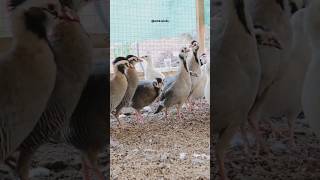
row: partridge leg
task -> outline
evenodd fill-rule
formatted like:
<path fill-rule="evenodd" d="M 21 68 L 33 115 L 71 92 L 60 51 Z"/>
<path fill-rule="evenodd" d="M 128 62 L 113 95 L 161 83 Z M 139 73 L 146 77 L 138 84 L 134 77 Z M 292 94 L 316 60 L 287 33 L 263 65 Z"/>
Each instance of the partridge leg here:
<path fill-rule="evenodd" d="M 192 99 L 188 99 L 188 104 L 189 104 L 188 108 L 189 106 L 189 111 L 192 112 L 193 110 L 193 105 L 194 101 L 193 103 Z"/>
<path fill-rule="evenodd" d="M 254 121 L 253 118 L 249 118 L 249 123 L 251 127 L 252 127 L 256 138 L 257 144 L 257 154 L 256 152 L 257 156 L 261 151 L 266 152 L 267 152 L 267 151 L 264 145 L 262 138 L 261 133 L 259 129 L 258 123 L 255 119 Z"/>
<path fill-rule="evenodd" d="M 247 135 L 247 133 L 243 124 L 240 128 L 240 130 L 242 137 L 244 141 L 244 150 L 245 154 L 248 154 L 249 150 L 249 141 Z"/>
<path fill-rule="evenodd" d="M 177 107 L 177 117 L 181 122 L 182 120 L 181 110 L 182 104 L 178 104 Z"/>
<path fill-rule="evenodd" d="M 5 164 L 12 170 L 15 170 L 17 165 L 17 159 L 15 157 L 11 156 L 10 156 L 5 160 Z"/>
<path fill-rule="evenodd" d="M 229 127 L 221 133 L 219 137 L 218 141 L 216 145 L 216 157 L 218 162 L 219 168 L 219 173 L 221 177 L 222 180 L 227 180 L 228 178 L 226 174 L 224 163 L 225 161 L 225 152 L 227 149 L 231 140 L 235 133 L 237 129 L 238 128 L 233 127 Z"/>
<path fill-rule="evenodd" d="M 135 113 L 135 117 L 137 122 L 139 121 L 139 116 L 137 110 Z"/>
<path fill-rule="evenodd" d="M 17 172 L 21 180 L 29 180 L 29 168 L 31 163 L 32 157 L 34 153 L 32 150 L 21 150 L 21 153 L 20 153 L 17 165 Z"/>
<path fill-rule="evenodd" d="M 195 101 L 194 100 L 190 102 L 191 106 L 191 113 L 194 109 L 195 105 Z"/>
<path fill-rule="evenodd" d="M 271 128 L 272 133 L 271 131 L 271 133 L 273 138 L 278 138 L 276 137 L 285 138 L 287 137 L 286 133 L 288 132 L 289 134 L 290 132 L 291 131 L 286 128 L 275 128 L 275 127 L 274 123 L 270 122 L 268 123 Z M 289 122 L 290 124 L 289 120 L 290 121 L 288 118 L 287 121 L 290 128 Z"/>
<path fill-rule="evenodd" d="M 97 163 L 98 159 L 98 151 L 93 151 L 89 152 L 87 156 L 88 156 L 88 161 L 91 167 L 91 168 L 96 176 L 99 180 L 106 180 L 106 178 L 103 174 L 98 167 Z"/>
<path fill-rule="evenodd" d="M 83 172 L 84 180 L 91 180 L 91 177 L 89 171 L 90 173 L 89 168 L 89 167 L 85 159 L 82 160 Z"/>
<path fill-rule="evenodd" d="M 94 168 L 94 171 L 97 176 L 99 180 L 106 180 L 105 176 L 103 174 L 98 168 L 96 165 Z"/>
<path fill-rule="evenodd" d="M 123 128 L 123 125 L 120 120 L 119 116 L 119 112 L 114 112 L 112 113 L 118 122 L 118 126 L 119 128 Z"/>
<path fill-rule="evenodd" d="M 297 116 L 291 115 L 289 115 L 287 121 L 288 121 L 289 133 L 289 137 L 290 139 L 289 144 L 293 147 L 295 147 L 296 146 L 294 138 L 294 126 L 293 128 L 294 121 L 296 117 Z"/>
<path fill-rule="evenodd" d="M 271 136 L 272 138 L 276 138 L 277 137 L 276 134 L 278 133 L 277 128 L 276 130 L 273 126 L 273 123 L 268 120 L 266 122 L 270 128 L 271 130 Z"/>
<path fill-rule="evenodd" d="M 143 117 L 139 111 L 136 111 L 137 117 L 138 122 L 141 124 L 143 124 L 144 123 L 143 118 Z"/>

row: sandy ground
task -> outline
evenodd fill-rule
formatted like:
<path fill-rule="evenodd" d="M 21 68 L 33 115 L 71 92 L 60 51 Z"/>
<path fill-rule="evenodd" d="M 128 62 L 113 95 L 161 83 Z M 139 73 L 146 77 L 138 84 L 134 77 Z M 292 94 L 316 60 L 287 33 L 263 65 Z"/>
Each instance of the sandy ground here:
<path fill-rule="evenodd" d="M 267 141 L 268 148 L 270 152 L 267 156 L 267 154 L 256 156 L 256 149 L 254 145 L 254 139 L 251 132 L 249 134 L 249 138 L 251 146 L 248 154 L 244 154 L 242 140 L 239 135 L 239 134 L 233 139 L 232 146 L 226 157 L 226 166 L 230 179 L 239 180 L 316 180 L 320 179 L 320 142 L 310 130 L 305 119 L 297 119 L 295 123 L 295 135 L 296 147 L 289 146 L 288 139 L 288 135 L 286 132 L 282 133 L 283 137 L 278 132 L 273 137 L 268 123 L 262 122 L 261 125 L 264 137 Z M 273 127 L 286 130 L 287 128 L 286 120 L 274 119 L 273 121 Z M 214 179 L 219 179 L 215 168 L 215 174 L 211 177 Z M 216 162 L 215 157 L 213 157 L 214 162 Z"/>
<path fill-rule="evenodd" d="M 111 179 L 201 179 L 209 179 L 210 173 L 209 163 L 210 159 L 209 154 L 210 133 L 209 108 L 209 104 L 204 104 L 203 106 L 199 106 L 194 109 L 193 113 L 188 113 L 186 108 L 183 109 L 184 116 L 182 121 L 177 120 L 175 116 L 176 112 L 175 108 L 171 108 L 169 114 L 174 115 L 166 121 L 163 119 L 164 113 L 153 115 L 155 106 L 152 107 L 152 112 L 143 114 L 146 116 L 144 124 L 136 124 L 133 115 L 122 118 L 126 123 L 124 130 L 117 127 L 117 122 L 113 120 L 112 125 L 111 136 L 118 141 L 119 145 L 111 148 Z"/>
<path fill-rule="evenodd" d="M 166 121 L 162 119 L 163 113 L 155 115 L 151 113 L 145 112 L 145 124 L 136 124 L 133 114 L 122 118 L 126 123 L 127 126 L 123 129 L 117 128 L 117 123 L 113 118 L 111 124 L 111 128 L 112 137 L 117 140 L 118 144 L 111 148 L 111 179 L 203 179 L 209 179 L 209 112 L 208 105 L 201 106 L 198 103 L 198 109 L 189 114 L 184 107 L 184 118 L 181 122 L 173 118 Z M 283 138 L 281 135 L 272 136 L 269 125 L 263 121 L 261 125 L 264 137 L 267 141 L 270 151 L 269 155 L 264 155 L 256 156 L 253 135 L 249 132 L 249 138 L 251 145 L 248 155 L 244 153 L 242 140 L 238 135 L 233 139 L 232 144 L 226 156 L 226 166 L 230 180 L 316 180 L 320 179 L 320 142 L 310 130 L 305 119 L 302 118 L 295 121 L 295 133 L 296 147 L 290 147 L 288 144 L 288 139 L 285 133 Z M 62 144 L 46 144 L 38 151 L 33 160 L 31 171 L 32 180 L 82 180 L 80 153 L 72 147 Z M 15 180 L 6 167 L 0 165 L 0 180 Z M 108 160 L 107 153 L 102 153 L 99 157 L 99 166 L 106 175 Z M 273 120 L 274 127 L 287 129 L 286 120 Z M 217 174 L 216 167 L 214 167 L 215 173 L 211 179 L 219 179 Z M 169 113 L 175 115 L 176 111 L 173 107 Z M 215 165 L 216 159 L 212 157 Z M 151 110 L 154 111 L 154 105 Z M 126 109 L 125 112 L 130 110 Z"/>
<path fill-rule="evenodd" d="M 82 180 L 81 161 L 80 157 L 80 153 L 71 146 L 64 144 L 46 144 L 39 149 L 35 155 L 32 162 L 30 174 L 31 177 L 30 180 Z M 0 180 L 17 180 L 17 179 L 7 167 L 0 165 Z M 107 165 L 109 161 L 108 157 L 106 152 L 99 154 L 99 166 L 102 172 L 107 176 L 107 169 L 108 169 Z"/>
<path fill-rule="evenodd" d="M 111 179 L 195 179 L 209 179 L 209 145 L 210 141 L 209 132 L 209 107 L 206 103 L 201 109 L 196 109 L 191 113 L 186 113 L 186 108 L 183 109 L 184 114 L 183 121 L 179 121 L 175 119 L 163 120 L 163 112 L 156 115 L 152 113 L 144 113 L 145 119 L 145 124 L 136 124 L 132 114 L 123 118 L 127 125 L 126 129 L 119 129 L 114 119 L 112 119 L 112 127 L 111 132 L 113 136 L 119 144 L 111 148 Z M 31 169 L 31 180 L 82 180 L 80 153 L 72 147 L 61 143 L 59 144 L 47 144 L 41 147 L 34 157 Z M 0 165 L 0 180 L 17 180 L 7 167 Z M 106 152 L 99 155 L 99 165 L 103 172 L 107 175 L 107 165 L 109 160 Z M 176 114 L 175 108 L 171 108 L 170 114 Z"/>
<path fill-rule="evenodd" d="M 111 179 L 209 179 L 209 123 L 208 106 L 191 114 L 184 113 L 185 117 L 183 122 L 173 119 L 166 122 L 161 118 L 163 114 L 155 115 L 149 114 L 146 119 L 144 125 L 136 124 L 132 116 L 128 116 L 124 119 L 128 126 L 123 130 L 119 129 L 114 121 L 112 123 L 112 136 L 118 140 L 119 145 L 111 148 Z M 226 166 L 230 179 L 239 180 L 289 180 L 316 180 L 320 178 L 320 142 L 310 130 L 305 119 L 297 119 L 295 123 L 295 133 L 296 147 L 290 147 L 288 144 L 288 138 L 279 136 L 272 137 L 270 129 L 267 123 L 262 123 L 263 133 L 271 151 L 268 155 L 255 156 L 256 149 L 253 144 L 254 139 L 250 133 L 249 138 L 252 147 L 247 155 L 243 152 L 243 144 L 239 135 L 234 138 L 230 150 L 227 154 Z M 32 180 L 80 180 L 82 175 L 80 171 L 81 166 L 79 152 L 66 145 L 60 144 L 47 144 L 41 148 L 34 158 L 32 165 Z M 107 165 L 107 154 L 105 153 L 100 155 L 99 165 L 106 173 Z M 285 129 L 287 126 L 285 120 L 273 120 L 274 126 Z M 10 180 L 15 178 L 9 178 L 8 171 L 4 170 L 0 168 L 0 180 Z M 215 173 L 212 179 L 218 179 Z M 173 108 L 171 113 L 176 114 Z M 212 157 L 214 162 L 216 158 Z"/>

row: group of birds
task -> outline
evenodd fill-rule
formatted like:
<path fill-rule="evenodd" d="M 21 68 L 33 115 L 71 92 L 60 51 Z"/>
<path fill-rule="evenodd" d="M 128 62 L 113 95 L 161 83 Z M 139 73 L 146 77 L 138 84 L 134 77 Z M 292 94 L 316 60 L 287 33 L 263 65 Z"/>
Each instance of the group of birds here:
<path fill-rule="evenodd" d="M 320 132 L 320 101 L 319 70 L 319 57 L 320 46 L 319 42 L 320 24 L 320 1 L 314 0 L 213 0 L 214 17 L 211 18 L 213 29 L 213 39 L 211 48 L 213 73 L 212 71 L 213 129 L 216 140 L 214 150 L 218 165 L 221 179 L 228 179 L 224 164 L 224 155 L 235 132 L 240 131 L 245 143 L 245 150 L 248 151 L 249 142 L 247 138 L 246 123 L 250 125 L 256 138 L 257 152 L 269 152 L 259 129 L 259 120 L 266 120 L 273 127 L 270 118 L 275 117 L 287 118 L 289 130 L 289 144 L 295 148 L 294 129 L 294 122 L 303 110 L 312 130 L 319 136 Z"/>
<path fill-rule="evenodd" d="M 107 63 L 93 63 L 93 47 L 89 36 L 82 26 L 77 12 L 89 2 L 89 0 L 8 0 L 8 7 L 13 41 L 11 49 L 0 57 L 0 161 L 12 168 L 17 176 L 22 180 L 29 180 L 29 168 L 33 155 L 40 146 L 47 142 L 59 132 L 65 143 L 72 145 L 81 152 L 85 180 L 91 179 L 90 173 L 94 173 L 96 177 L 102 180 L 106 179 L 97 166 L 97 156 L 107 145 L 109 137 L 105 134 L 109 126 L 106 114 L 107 100 L 108 96 L 107 91 Z"/>
<path fill-rule="evenodd" d="M 315 133 L 320 136 L 319 86 L 318 67 L 320 45 L 318 35 L 320 31 L 320 0 L 213 0 L 214 7 L 222 10 L 212 19 L 213 31 L 212 62 L 206 63 L 206 54 L 198 55 L 199 45 L 198 41 L 192 41 L 189 46 L 181 48 L 179 55 L 180 67 L 175 76 L 166 77 L 155 69 L 150 56 L 139 57 L 132 55 L 116 58 L 113 62 L 114 73 L 110 80 L 110 110 L 120 122 L 119 117 L 121 110 L 125 107 L 133 107 L 136 111 L 136 117 L 139 122 L 144 122 L 140 110 L 158 100 L 158 106 L 154 113 L 158 113 L 164 109 L 166 119 L 170 107 L 177 106 L 177 119 L 182 119 L 181 109 L 184 104 L 189 102 L 191 109 L 193 100 L 205 98 L 210 104 L 210 64 L 212 68 L 213 129 L 217 137 L 217 143 L 214 147 L 221 177 L 227 179 L 224 164 L 224 154 L 234 134 L 240 130 L 247 148 L 249 143 L 246 137 L 246 122 L 252 127 L 257 141 L 257 150 L 268 151 L 259 130 L 259 120 L 267 120 L 274 116 L 286 117 L 288 121 L 290 143 L 294 148 L 294 121 L 302 110 Z M 82 152 L 84 176 L 86 180 L 90 179 L 90 169 L 101 180 L 106 179 L 97 166 L 97 154 L 107 145 L 109 137 L 106 133 L 109 126 L 106 113 L 107 99 L 107 64 L 93 64 L 92 44 L 89 37 L 81 25 L 77 12 L 89 1 L 55 0 L 10 0 L 8 4 L 10 12 L 13 41 L 12 48 L 0 57 L 0 161 L 13 168 L 21 180 L 29 180 L 29 166 L 33 155 L 38 148 L 60 131 L 64 140 Z M 143 61 L 147 62 L 144 81 L 139 79 L 135 65 Z"/>
<path fill-rule="evenodd" d="M 206 54 L 198 55 L 199 45 L 197 41 L 193 40 L 189 46 L 181 47 L 179 55 L 180 67 L 175 76 L 166 76 L 155 68 L 150 55 L 139 57 L 133 55 L 129 55 L 125 57 L 118 57 L 112 62 L 114 71 L 114 73 L 110 80 L 110 109 L 112 113 L 118 121 L 120 126 L 123 127 L 119 117 L 122 108 L 127 107 L 133 108 L 136 112 L 136 120 L 141 123 L 143 123 L 143 117 L 140 111 L 154 102 L 159 102 L 158 107 L 154 113 L 157 114 L 165 107 L 165 118 L 167 119 L 167 109 L 175 105 L 177 108 L 177 118 L 181 120 L 181 112 L 180 112 L 182 105 L 188 101 L 191 102 L 197 99 L 201 99 L 206 98 L 209 102 L 210 94 L 210 70 L 209 63 L 207 63 Z M 145 61 L 147 66 L 144 75 L 144 80 L 139 80 L 138 74 L 135 65 L 144 61 Z"/>
<path fill-rule="evenodd" d="M 0 56 L 0 153 L 0 162 L 9 166 L 21 180 L 29 180 L 29 167 L 34 154 L 42 145 L 48 142 L 59 133 L 64 142 L 73 146 L 81 152 L 83 165 L 84 179 L 89 180 L 94 176 L 102 180 L 106 179 L 98 167 L 97 163 L 98 155 L 107 145 L 109 138 L 107 133 L 109 126 L 107 119 L 108 80 L 107 75 L 108 63 L 93 63 L 93 47 L 89 36 L 83 27 L 77 13 L 91 0 L 9 0 L 8 5 L 13 42 L 11 49 Z M 144 122 L 140 110 L 149 105 L 158 98 L 160 103 L 156 112 L 160 112 L 162 109 L 177 105 L 179 118 L 181 117 L 180 110 L 183 103 L 196 99 L 210 96 L 209 65 L 205 64 L 206 58 L 205 54 L 198 56 L 199 43 L 193 40 L 189 47 L 182 48 L 179 55 L 180 61 L 180 69 L 174 77 L 166 77 L 155 69 L 150 56 L 139 57 L 131 55 L 124 57 L 118 57 L 113 61 L 114 75 L 110 80 L 110 109 L 118 119 L 122 107 L 133 107 L 137 113 L 137 121 Z M 144 60 L 148 63 L 145 74 L 146 80 L 139 80 L 135 65 Z"/>

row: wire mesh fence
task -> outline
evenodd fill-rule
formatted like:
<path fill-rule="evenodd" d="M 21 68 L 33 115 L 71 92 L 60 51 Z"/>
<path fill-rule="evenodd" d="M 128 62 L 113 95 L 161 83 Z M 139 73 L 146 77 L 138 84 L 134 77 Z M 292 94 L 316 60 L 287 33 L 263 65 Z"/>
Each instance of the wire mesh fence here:
<path fill-rule="evenodd" d="M 114 0 L 110 2 L 110 55 L 111 60 L 119 56 L 125 56 L 129 54 L 139 55 L 137 56 L 146 55 L 151 56 L 155 66 L 160 71 L 169 71 L 176 70 L 178 63 L 178 54 L 181 47 L 186 45 L 192 40 L 197 38 L 196 9 L 196 0 L 120 0 Z M 210 34 L 209 23 L 210 11 L 208 11 L 209 5 L 205 5 L 206 13 L 208 17 L 205 21 L 208 30 L 206 30 L 206 38 L 209 45 L 209 32 Z M 137 71 L 143 71 L 143 65 L 137 67 Z M 206 0 L 206 4 L 210 4 L 210 0 Z M 112 65 L 110 71 L 113 72 Z"/>
<path fill-rule="evenodd" d="M 110 55 L 111 60 L 118 56 L 124 56 L 129 54 L 142 55 L 150 55 L 154 62 L 155 67 L 162 71 L 169 71 L 173 70 L 177 67 L 178 61 L 177 56 L 180 48 L 188 43 L 193 39 L 197 39 L 196 12 L 196 0 L 114 0 L 110 1 L 110 21 L 106 14 L 108 9 L 107 4 L 107 0 L 95 0 L 82 9 L 79 13 L 84 28 L 90 33 L 105 33 L 110 24 Z M 0 37 L 11 37 L 11 32 L 9 23 L 10 21 L 5 0 L 0 1 Z M 205 26 L 205 52 L 210 48 L 210 0 L 204 0 Z M 138 71 L 144 71 L 141 65 Z"/>

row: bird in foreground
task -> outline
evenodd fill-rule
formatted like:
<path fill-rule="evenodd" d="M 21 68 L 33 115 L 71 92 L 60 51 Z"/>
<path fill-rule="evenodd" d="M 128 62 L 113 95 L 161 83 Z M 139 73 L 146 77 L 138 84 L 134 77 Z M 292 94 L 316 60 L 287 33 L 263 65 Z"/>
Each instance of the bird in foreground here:
<path fill-rule="evenodd" d="M 177 77 L 176 75 L 172 76 L 168 76 L 163 79 L 164 86 L 165 88 L 170 87 L 171 84 L 176 81 Z M 194 55 L 196 53 L 192 52 L 192 55 L 187 57 L 192 57 L 187 59 L 187 63 L 191 64 L 190 63 L 190 62 L 194 63 L 195 61 L 199 61 L 200 65 L 202 66 L 205 61 L 205 55 L 202 54 L 199 59 L 200 60 L 195 60 Z M 196 49 L 200 48 L 198 47 L 198 43 L 195 41 L 191 41 L 193 42 L 195 42 L 188 47 L 193 47 L 193 50 L 196 51 L 197 51 Z M 199 78 L 197 73 L 193 72 L 194 71 L 189 70 L 189 73 L 191 77 Z M 190 60 L 194 59 L 193 60 L 193 61 Z M 203 60 L 203 62 L 200 61 Z"/>
<path fill-rule="evenodd" d="M 164 107 L 165 109 L 165 117 L 167 120 L 167 109 L 172 106 L 176 105 L 177 109 L 177 117 L 180 121 L 181 119 L 181 115 L 180 110 L 182 106 L 186 101 L 190 93 L 191 89 L 191 82 L 190 73 L 188 69 L 187 62 L 187 58 L 190 51 L 188 47 L 183 47 L 180 52 L 179 54 L 180 64 L 180 68 L 178 72 L 174 81 L 166 87 L 165 86 L 162 93 L 161 93 L 159 106 L 155 112 L 155 114 L 159 113 Z"/>
<path fill-rule="evenodd" d="M 91 180 L 93 177 L 90 176 L 90 170 L 101 180 L 105 180 L 106 179 L 99 169 L 97 162 L 98 158 L 98 154 L 102 152 L 107 146 L 108 141 L 109 137 L 107 133 L 106 133 L 109 129 L 110 124 L 107 120 L 106 108 L 107 106 L 107 85 L 108 81 L 107 76 L 107 71 L 106 64 L 96 64 L 92 73 L 91 73 L 87 83 L 82 93 L 81 97 L 77 106 L 73 113 L 68 127 L 64 129 L 62 134 L 66 142 L 72 145 L 81 152 L 82 160 L 82 168 L 84 175 L 84 180 Z"/>
<path fill-rule="evenodd" d="M 60 5 L 58 2 L 47 0 L 31 0 L 23 2 L 8 1 L 10 12 L 12 35 L 13 43 L 11 49 L 0 57 L 0 136 L 0 162 L 2 162 L 11 155 L 22 142 L 30 133 L 38 121 L 47 104 L 49 98 L 53 90 L 56 77 L 56 65 L 54 61 L 54 56 L 47 39 L 47 33 L 60 15 L 62 13 Z"/>
<path fill-rule="evenodd" d="M 128 86 L 127 78 L 125 72 L 128 67 L 130 67 L 130 64 L 128 60 L 124 57 L 117 57 L 113 62 L 114 75 L 111 77 L 110 82 L 110 112 L 112 112 L 120 103 L 124 96 Z"/>
<path fill-rule="evenodd" d="M 258 47 L 259 58 L 261 66 L 261 71 L 262 73 L 258 93 L 248 119 L 249 124 L 253 128 L 253 132 L 256 138 L 257 144 L 257 153 L 262 152 L 268 152 L 268 151 L 262 138 L 258 124 L 262 114 L 262 107 L 268 97 L 274 97 L 270 91 L 270 90 L 287 67 L 288 59 L 292 42 L 292 30 L 290 22 L 290 10 L 288 0 L 250 0 L 250 13 L 253 21 Z M 272 103 L 276 106 L 277 100 Z"/>
<path fill-rule="evenodd" d="M 320 62 L 320 57 L 319 53 L 320 47 L 320 39 L 319 35 L 320 29 L 320 16 L 319 11 L 320 5 L 320 1 L 314 0 L 307 5 L 306 11 L 306 28 L 311 42 L 312 52 L 312 59 L 310 63 L 307 71 L 304 85 L 303 90 L 302 100 L 303 108 L 306 118 L 311 128 L 315 133 L 318 138 L 320 138 L 320 110 L 319 112 L 320 106 L 320 100 L 319 96 L 320 88 L 320 78 L 319 74 Z"/>
<path fill-rule="evenodd" d="M 148 80 L 139 81 L 138 87 L 137 88 L 132 99 L 132 102 L 131 107 L 135 109 L 136 113 L 136 118 L 138 122 L 143 123 L 143 117 L 140 112 L 141 109 L 153 103 L 155 100 L 160 94 L 163 87 L 163 80 L 160 78 L 156 78 L 156 79 L 152 81 Z"/>
<path fill-rule="evenodd" d="M 63 6 L 64 16 L 59 18 L 60 20 L 53 26 L 52 33 L 49 39 L 50 44 L 54 53 L 55 59 L 57 66 L 57 73 L 55 86 L 45 109 L 34 129 L 18 148 L 19 154 L 16 170 L 19 176 L 23 180 L 27 180 L 29 175 L 28 171 L 30 166 L 32 157 L 39 147 L 47 142 L 65 126 L 69 123 L 70 118 L 79 100 L 84 87 L 88 79 L 92 67 L 93 57 L 93 50 L 90 38 L 78 20 L 76 12 L 65 6 Z"/>
<path fill-rule="evenodd" d="M 142 62 L 142 60 L 136 56 L 132 55 L 129 55 L 125 58 L 129 61 L 130 65 L 126 72 L 127 81 L 128 83 L 127 88 L 125 94 L 120 103 L 115 109 L 115 111 L 114 115 L 118 121 L 118 122 L 121 122 L 119 118 L 119 115 L 123 107 L 129 107 L 133 96 L 137 88 L 139 79 L 138 74 L 138 73 L 135 67 L 136 63 Z M 120 123 L 118 124 L 121 125 Z"/>
<path fill-rule="evenodd" d="M 142 56 L 141 58 L 146 61 L 147 66 L 146 69 L 144 76 L 144 79 L 147 80 L 154 80 L 155 78 L 159 78 L 164 79 L 165 77 L 166 76 L 162 73 L 156 70 L 153 63 L 152 59 L 150 55 L 144 55 L 146 56 Z"/>
<path fill-rule="evenodd" d="M 291 17 L 291 21 L 293 32 L 293 41 L 291 49 L 290 58 L 286 64 L 286 68 L 282 68 L 282 73 L 278 76 L 278 80 L 274 84 L 269 90 L 270 96 L 266 97 L 265 102 L 261 108 L 261 116 L 264 118 L 270 118 L 270 114 L 274 117 L 283 117 L 287 118 L 289 129 L 289 144 L 293 147 L 295 146 L 294 133 L 294 120 L 296 120 L 299 114 L 302 110 L 301 98 L 302 94 L 303 85 L 308 66 L 311 60 L 311 47 L 307 32 L 306 31 L 305 12 L 306 8 L 299 10 Z M 277 106 L 274 105 L 276 101 Z M 281 134 L 281 130 L 279 133 Z"/>
<path fill-rule="evenodd" d="M 199 74 L 199 79 L 197 84 L 194 88 L 191 94 L 190 95 L 189 99 L 194 100 L 198 100 L 198 99 L 202 100 L 205 96 L 204 94 L 205 92 L 205 88 L 207 83 L 208 77 L 206 61 L 206 55 L 204 52 L 199 58 L 199 62 L 201 66 L 200 69 L 201 70 Z"/>
<path fill-rule="evenodd" d="M 203 96 L 209 105 L 210 103 L 210 65 L 207 60 L 207 55 L 204 53 L 203 52 L 199 58 L 201 65 L 201 75 L 199 76 L 202 76 L 204 80 L 204 82 L 202 82 L 201 81 L 200 86 L 201 88 L 198 88 L 202 90 L 202 95 L 200 91 L 199 90 L 198 98 L 203 98 Z M 203 87 L 202 88 L 201 86 L 203 85 Z"/>
<path fill-rule="evenodd" d="M 219 169 L 219 173 L 222 179 L 227 179 L 224 163 L 225 153 L 229 145 L 230 141 L 239 127 L 243 126 L 247 120 L 250 109 L 252 106 L 257 93 L 261 74 L 256 42 L 252 21 L 248 13 L 247 5 L 247 1 L 243 0 L 226 0 L 222 2 L 222 14 L 220 20 L 215 23 L 217 26 L 213 34 L 213 46 L 211 50 L 213 55 L 212 67 L 213 67 L 212 77 L 213 79 L 212 83 L 213 115 L 213 130 L 217 141 L 214 148 Z"/>
<path fill-rule="evenodd" d="M 191 76 L 191 80 L 192 84 L 190 94 L 188 98 L 190 110 L 192 111 L 193 107 L 192 109 L 194 103 L 192 101 L 198 97 L 196 97 L 198 94 L 197 89 L 200 85 L 199 83 L 204 79 L 201 79 L 201 63 L 198 57 L 199 44 L 197 41 L 193 40 L 188 47 L 192 49 L 192 56 L 189 56 L 188 61 L 187 59 L 188 65 L 188 67 L 190 71 L 199 75 L 200 76 Z"/>

